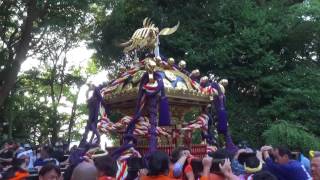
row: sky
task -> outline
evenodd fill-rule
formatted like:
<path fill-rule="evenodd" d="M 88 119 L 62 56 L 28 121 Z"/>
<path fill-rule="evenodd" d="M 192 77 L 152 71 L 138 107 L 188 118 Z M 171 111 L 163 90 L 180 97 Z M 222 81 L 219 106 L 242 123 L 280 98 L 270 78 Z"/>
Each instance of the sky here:
<path fill-rule="evenodd" d="M 69 51 L 67 55 L 68 60 L 67 69 L 72 66 L 79 67 L 86 67 L 91 57 L 95 51 L 92 49 L 88 49 L 86 46 L 85 42 L 81 42 L 79 46 Z M 107 71 L 105 70 L 101 70 L 101 71 L 97 73 L 97 74 L 90 77 L 89 77 L 87 82 L 90 82 L 96 85 L 97 85 L 101 84 L 107 80 Z M 35 57 L 30 57 L 22 64 L 21 68 L 21 72 L 24 72 L 30 70 L 30 69 L 38 67 L 40 63 L 39 62 Z M 78 104 L 81 104 L 86 103 L 86 93 L 88 89 L 88 86 L 84 85 L 80 88 L 80 91 L 78 99 Z M 62 98 L 63 103 L 66 104 L 66 108 L 61 106 L 57 108 L 60 113 L 66 113 L 70 114 L 71 112 L 72 104 L 71 102 L 67 102 L 65 98 Z M 106 144 L 108 145 L 106 146 L 111 146 L 113 141 L 109 140 L 105 135 L 101 137 L 101 145 L 103 149 L 105 145 Z M 80 142 L 72 142 L 70 146 L 71 147 L 78 144 Z M 84 132 L 84 127 L 79 130 L 80 134 Z M 61 127 L 64 128 L 66 127 Z"/>

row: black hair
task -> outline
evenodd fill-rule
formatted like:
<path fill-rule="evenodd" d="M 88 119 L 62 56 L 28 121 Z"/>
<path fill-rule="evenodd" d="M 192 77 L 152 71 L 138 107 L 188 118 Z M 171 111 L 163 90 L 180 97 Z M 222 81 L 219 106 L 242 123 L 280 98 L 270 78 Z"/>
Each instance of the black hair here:
<path fill-rule="evenodd" d="M 271 173 L 267 171 L 259 171 L 261 172 L 257 172 L 254 176 L 253 174 L 253 180 L 277 180 L 277 178 Z"/>
<path fill-rule="evenodd" d="M 185 150 L 190 150 L 186 147 L 181 146 L 176 148 L 172 151 L 171 157 L 170 159 L 172 163 L 176 163 L 180 158 L 181 156 L 181 152 Z"/>
<path fill-rule="evenodd" d="M 136 179 L 136 178 L 138 175 L 138 171 L 141 169 L 145 168 L 144 160 L 142 158 L 136 157 L 130 157 L 127 161 L 128 173 L 126 177 L 126 180 L 131 180 Z"/>
<path fill-rule="evenodd" d="M 274 149 L 277 149 L 280 156 L 283 157 L 285 155 L 289 155 L 287 156 L 291 159 L 292 158 L 292 154 L 290 150 L 286 147 L 280 146 L 279 146 Z"/>
<path fill-rule="evenodd" d="M 14 157 L 12 161 L 12 166 L 17 168 L 21 166 L 25 161 L 25 159 L 18 158 Z"/>
<path fill-rule="evenodd" d="M 60 168 L 53 164 L 49 163 L 50 164 L 45 164 L 47 165 L 43 166 L 39 172 L 39 176 L 44 176 L 44 175 L 52 170 L 54 170 L 60 177 L 61 173 Z"/>
<path fill-rule="evenodd" d="M 201 174 L 202 170 L 203 172 L 203 167 L 202 160 L 200 159 L 192 159 L 190 163 L 191 166 L 194 174 L 194 178 L 196 179 L 200 178 Z"/>
<path fill-rule="evenodd" d="M 218 149 L 217 151 L 208 153 L 208 155 L 214 159 L 224 159 L 228 158 L 231 159 L 231 155 L 224 149 Z"/>
<path fill-rule="evenodd" d="M 245 152 L 241 153 L 240 153 L 238 157 L 238 160 L 241 165 L 245 165 L 244 164 L 249 157 L 256 157 L 256 153 L 250 152 L 251 153 Z"/>
<path fill-rule="evenodd" d="M 47 146 L 42 146 L 42 149 L 46 151 L 49 157 L 50 155 L 50 158 L 53 154 L 53 148 L 51 146 L 45 145 Z"/>
<path fill-rule="evenodd" d="M 104 155 L 106 156 L 101 156 L 94 159 L 94 163 L 97 169 L 102 172 L 107 176 L 115 177 L 118 169 L 116 161 L 110 156 L 108 155 Z"/>
<path fill-rule="evenodd" d="M 257 168 L 260 164 L 260 163 L 259 159 L 255 156 L 252 156 L 248 157 L 245 161 L 246 167 L 253 168 Z"/>
<path fill-rule="evenodd" d="M 166 173 L 169 169 L 169 158 L 167 154 L 161 151 L 155 151 L 147 158 L 148 164 L 148 171 L 149 171 L 148 175 L 151 176 L 155 176 Z"/>
<path fill-rule="evenodd" d="M 15 143 L 11 140 L 8 140 L 4 143 L 7 143 L 9 145 L 13 145 Z"/>
<path fill-rule="evenodd" d="M 249 141 L 243 140 L 239 142 L 238 147 L 241 149 L 247 149 L 245 148 L 249 147 L 249 143 L 247 142 Z"/>

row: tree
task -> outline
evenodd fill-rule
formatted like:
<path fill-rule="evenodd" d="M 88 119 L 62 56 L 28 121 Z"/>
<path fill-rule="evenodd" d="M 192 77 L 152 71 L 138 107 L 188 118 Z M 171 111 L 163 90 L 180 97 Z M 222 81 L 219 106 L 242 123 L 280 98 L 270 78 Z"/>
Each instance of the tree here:
<path fill-rule="evenodd" d="M 69 66 L 65 69 L 63 89 L 61 93 L 59 92 L 61 86 L 59 82 L 54 82 L 54 92 L 58 91 L 59 93 L 54 94 L 54 98 L 56 99 L 61 95 L 59 102 L 55 104 L 52 103 L 52 94 L 50 92 L 51 88 L 50 79 L 51 71 L 49 71 L 52 67 L 47 64 L 39 65 L 36 69 L 32 69 L 19 75 L 19 78 L 10 96 L 6 99 L 5 104 L 1 110 L 0 108 L 0 124 L 6 124 L 2 133 L 2 138 L 6 139 L 8 138 L 36 144 L 40 142 L 45 143 L 54 143 L 57 139 L 62 138 L 69 143 L 74 140 L 80 140 L 81 136 L 78 129 L 83 128 L 87 118 L 87 105 L 78 103 L 78 97 L 81 89 L 87 82 L 88 77 L 96 73 L 98 69 L 93 61 L 89 61 L 89 64 L 85 67 L 75 67 Z M 42 67 L 45 65 L 49 67 L 46 68 Z M 7 138 L 3 137 L 8 134 Z M 56 75 L 61 76 L 61 74 L 57 74 Z"/>
<path fill-rule="evenodd" d="M 8 96 L 16 81 L 21 65 L 26 59 L 30 50 L 35 50 L 36 45 L 42 41 L 44 35 L 48 33 L 48 27 L 57 27 L 62 26 L 71 27 L 75 27 L 75 24 L 83 24 L 85 21 L 85 14 L 89 7 L 88 4 L 92 1 L 86 0 L 81 0 L 77 1 L 69 0 L 58 1 L 50 0 L 30 0 L 26 1 L 22 0 L 11 0 L 9 1 L 4 1 L 0 2 L 0 13 L 1 11 L 0 20 L 1 20 L 0 27 L 0 55 L 1 59 L 0 66 L 0 106 L 3 105 L 4 101 Z"/>
<path fill-rule="evenodd" d="M 286 121 L 278 121 L 280 122 L 274 124 L 267 130 L 263 133 L 264 138 L 265 137 L 267 144 L 272 144 L 270 145 L 278 146 L 289 145 L 289 148 L 293 150 L 306 150 L 303 152 L 307 154 L 310 150 L 312 150 L 319 149 L 320 147 L 319 138 L 315 137 L 314 135 L 309 133 L 308 131 L 304 129 L 304 127 L 298 124 L 293 124 Z"/>
<path fill-rule="evenodd" d="M 141 20 L 148 16 L 152 18 L 157 25 L 163 26 L 174 25 L 179 19 L 181 23 L 178 31 L 172 36 L 160 39 L 162 55 L 186 60 L 190 69 L 199 68 L 203 74 L 213 73 L 218 79 L 226 78 L 230 81 L 227 90 L 227 105 L 231 130 L 236 141 L 247 139 L 254 145 L 262 145 L 261 135 L 274 123 L 280 119 L 296 124 L 300 122 L 310 129 L 310 133 L 319 137 L 319 133 L 314 130 L 319 127 L 316 123 L 319 114 L 317 110 L 318 96 L 317 90 L 319 67 L 319 21 L 320 4 L 316 1 L 256 1 L 246 0 L 241 2 L 233 0 L 204 1 L 200 0 L 176 1 L 167 0 L 155 1 L 128 1 L 122 0 L 118 1 L 110 1 L 105 6 L 106 10 L 111 8 L 113 12 L 108 16 L 97 13 L 99 21 L 92 36 L 94 41 L 92 45 L 97 51 L 96 55 L 102 64 L 108 65 L 121 57 L 121 49 L 114 45 L 120 42 L 125 42 L 136 28 L 141 27 Z M 308 32 L 308 37 L 304 34 Z"/>
<path fill-rule="evenodd" d="M 86 82 L 79 76 L 74 76 L 67 71 L 70 71 L 67 66 L 68 60 L 67 54 L 72 48 L 76 47 L 80 40 L 79 37 L 80 35 L 79 28 L 77 32 L 76 27 L 72 27 L 70 28 L 63 28 L 59 29 L 49 30 L 50 34 L 44 35 L 42 40 L 34 52 L 37 57 L 43 64 L 43 71 L 42 76 L 44 83 L 43 85 L 47 85 L 50 99 L 50 103 L 52 108 L 52 113 L 50 117 L 50 129 L 52 129 L 52 141 L 55 142 L 58 136 L 59 130 L 61 127 L 61 121 L 58 115 L 58 108 L 61 104 L 61 98 L 74 82 L 78 90 L 77 95 L 79 92 L 80 86 Z M 76 107 L 76 100 L 72 101 L 74 102 Z"/>

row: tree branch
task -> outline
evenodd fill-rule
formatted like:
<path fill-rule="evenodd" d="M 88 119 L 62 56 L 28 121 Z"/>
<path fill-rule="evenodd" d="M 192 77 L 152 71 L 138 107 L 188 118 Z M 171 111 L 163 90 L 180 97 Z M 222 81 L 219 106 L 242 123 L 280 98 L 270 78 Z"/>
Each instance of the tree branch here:
<path fill-rule="evenodd" d="M 36 41 L 32 41 L 31 44 L 30 48 L 32 48 L 38 45 L 38 43 L 42 40 L 44 36 L 47 32 L 48 27 L 45 27 L 45 28 L 40 35 L 39 38 L 35 39 L 34 40 Z"/>
<path fill-rule="evenodd" d="M 61 73 L 60 80 L 61 81 L 60 85 L 60 89 L 59 94 L 58 101 L 59 103 L 62 96 L 63 88 L 65 79 L 64 74 L 65 76 L 65 69 L 67 62 L 66 54 L 63 61 L 63 66 L 61 71 L 59 72 Z"/>

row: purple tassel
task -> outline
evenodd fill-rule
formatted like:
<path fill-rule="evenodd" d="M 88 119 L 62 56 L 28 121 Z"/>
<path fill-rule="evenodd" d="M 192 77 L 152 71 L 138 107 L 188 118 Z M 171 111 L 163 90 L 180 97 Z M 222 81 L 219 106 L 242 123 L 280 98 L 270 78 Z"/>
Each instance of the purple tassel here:
<path fill-rule="evenodd" d="M 227 125 L 228 118 L 226 108 L 225 110 L 223 99 L 226 97 L 223 95 L 219 95 L 217 100 L 216 101 L 215 105 L 217 110 L 218 122 L 219 120 L 217 129 L 219 133 L 226 134 L 228 130 L 228 123 Z"/>
<path fill-rule="evenodd" d="M 148 99 L 148 110 L 150 117 L 150 124 L 149 133 L 150 137 L 149 144 L 149 151 L 150 153 L 156 151 L 157 149 L 157 136 L 156 132 L 157 122 L 157 98 L 155 94 L 154 96 L 150 96 Z"/>
<path fill-rule="evenodd" d="M 156 72 L 155 71 L 154 76 L 155 80 L 158 82 L 158 86 L 155 91 L 151 93 L 144 90 L 143 91 L 143 86 L 149 81 L 147 72 L 144 74 L 140 82 L 138 97 L 137 102 L 136 111 L 132 121 L 129 123 L 126 131 L 126 135 L 130 135 L 133 136 L 133 132 L 136 124 L 140 116 L 142 115 L 141 112 L 140 106 L 143 95 L 147 96 L 146 102 L 146 106 L 148 109 L 149 116 L 150 120 L 150 126 L 151 124 L 149 131 L 150 136 L 149 147 L 149 153 L 153 152 L 158 149 L 157 148 L 157 136 L 156 132 L 157 122 L 157 108 L 158 93 L 160 92 L 161 97 L 159 103 L 159 122 L 158 124 L 162 126 L 166 126 L 170 125 L 170 119 L 169 106 L 164 90 L 164 86 L 161 74 Z M 121 149 L 126 146 L 131 141 L 127 138 L 125 138 L 125 142 L 124 143 L 120 148 Z M 119 151 L 116 151 L 115 154 L 117 155 Z"/>
<path fill-rule="evenodd" d="M 146 72 L 142 77 L 140 83 L 138 95 L 137 100 L 136 110 L 132 121 L 129 122 L 131 123 L 129 123 L 127 128 L 126 133 L 127 134 L 133 135 L 133 130 L 134 132 L 135 125 L 137 122 L 137 121 L 141 115 L 140 109 L 140 105 L 143 94 L 143 87 L 142 89 L 143 85 L 145 85 L 148 81 L 148 75 Z"/>
<path fill-rule="evenodd" d="M 158 84 L 159 82 L 158 86 L 160 89 L 161 94 L 159 102 L 159 120 L 158 125 L 161 126 L 170 126 L 171 119 L 170 118 L 170 112 L 168 100 L 166 96 L 165 95 L 165 91 L 162 77 L 159 73 L 158 78 L 159 76 Z"/>
<path fill-rule="evenodd" d="M 97 137 L 97 142 L 95 143 L 99 144 L 100 142 L 100 135 L 97 129 L 98 118 L 99 114 L 100 104 L 101 103 L 108 113 L 109 109 L 107 105 L 105 104 L 101 95 L 100 91 L 102 88 L 102 86 L 100 86 L 95 88 L 93 94 L 88 101 L 89 116 L 85 130 L 85 133 L 84 133 L 81 141 L 79 146 L 82 147 L 87 143 L 87 138 L 89 131 L 92 131 L 95 136 Z"/>
<path fill-rule="evenodd" d="M 225 137 L 226 144 L 226 148 L 229 153 L 234 154 L 238 151 L 238 147 L 235 145 L 234 144 L 232 140 L 231 136 L 228 132 Z"/>
<path fill-rule="evenodd" d="M 227 112 L 225 107 L 225 103 L 226 101 L 225 96 L 222 92 L 220 87 L 218 83 L 214 82 L 210 86 L 218 91 L 218 98 L 217 98 L 214 100 L 214 104 L 216 111 L 218 119 L 218 123 L 217 128 L 218 133 L 219 133 L 223 134 L 225 139 L 226 145 L 226 149 L 230 152 L 236 152 L 238 149 L 234 144 L 232 140 L 231 136 L 228 131 L 228 119 Z"/>
<path fill-rule="evenodd" d="M 161 126 L 170 126 L 170 121 L 171 123 L 170 116 L 169 106 L 168 102 L 167 97 L 163 96 L 161 96 L 159 108 L 159 120 L 158 125 Z"/>
<path fill-rule="evenodd" d="M 217 128 L 218 132 L 224 134 L 224 135 L 227 133 L 228 129 L 227 120 L 228 122 L 227 112 L 225 108 L 225 96 L 222 92 L 218 83 L 214 82 L 211 84 L 211 88 L 212 87 L 218 91 L 218 96 L 215 100 L 214 98 L 214 107 L 215 107 L 218 119 L 218 124 Z"/>
<path fill-rule="evenodd" d="M 114 159 L 118 159 L 124 151 L 128 150 L 129 149 L 135 145 L 132 144 L 123 144 L 122 146 L 116 149 L 112 152 L 111 153 L 111 157 Z"/>

